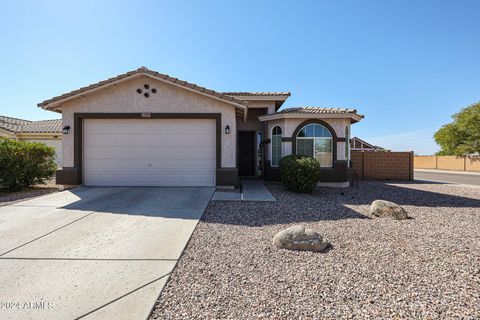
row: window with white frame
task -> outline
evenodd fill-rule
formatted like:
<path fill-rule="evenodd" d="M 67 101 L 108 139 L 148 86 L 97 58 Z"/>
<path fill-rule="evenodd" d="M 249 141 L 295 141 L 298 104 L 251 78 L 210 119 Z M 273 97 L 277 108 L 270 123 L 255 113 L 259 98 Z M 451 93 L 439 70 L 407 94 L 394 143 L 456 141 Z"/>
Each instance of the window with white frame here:
<path fill-rule="evenodd" d="M 319 124 L 308 124 L 299 131 L 296 138 L 296 149 L 297 154 L 309 155 L 317 159 L 320 163 L 320 167 L 332 167 L 333 161 L 333 140 L 331 132 L 325 127 Z"/>
<path fill-rule="evenodd" d="M 279 164 L 280 160 L 282 157 L 282 131 L 281 127 L 277 126 L 276 127 L 272 128 L 271 141 L 271 166 L 276 168 Z"/>

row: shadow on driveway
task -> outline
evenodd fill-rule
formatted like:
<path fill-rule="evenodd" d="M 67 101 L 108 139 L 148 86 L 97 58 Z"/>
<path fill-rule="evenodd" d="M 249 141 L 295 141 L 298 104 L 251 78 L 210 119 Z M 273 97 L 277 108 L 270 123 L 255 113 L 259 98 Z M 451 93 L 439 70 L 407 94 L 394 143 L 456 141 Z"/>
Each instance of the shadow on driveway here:
<path fill-rule="evenodd" d="M 170 187 L 90 187 L 70 190 L 70 192 L 80 199 L 76 201 L 59 208 L 66 209 L 88 211 L 93 210 L 97 212 L 104 212 L 115 214 L 142 215 L 146 216 L 184 219 L 197 219 L 202 213 L 213 193 L 214 188 L 186 187 L 180 187 L 176 188 Z"/>

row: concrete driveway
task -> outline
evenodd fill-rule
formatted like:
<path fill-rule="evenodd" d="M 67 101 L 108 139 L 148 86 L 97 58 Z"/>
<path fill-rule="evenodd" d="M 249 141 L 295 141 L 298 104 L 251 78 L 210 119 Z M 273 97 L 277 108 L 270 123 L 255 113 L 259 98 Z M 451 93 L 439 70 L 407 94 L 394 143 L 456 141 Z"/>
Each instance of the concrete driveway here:
<path fill-rule="evenodd" d="M 0 319 L 146 319 L 189 239 L 197 223 L 214 192 L 214 188 L 89 188 L 83 187 L 22 202 L 0 208 Z"/>

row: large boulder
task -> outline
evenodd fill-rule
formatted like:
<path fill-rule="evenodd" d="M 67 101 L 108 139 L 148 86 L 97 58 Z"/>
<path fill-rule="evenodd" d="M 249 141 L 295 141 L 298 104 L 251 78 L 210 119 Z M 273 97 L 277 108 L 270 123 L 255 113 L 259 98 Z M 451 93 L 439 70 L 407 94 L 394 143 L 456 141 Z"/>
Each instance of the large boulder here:
<path fill-rule="evenodd" d="M 303 225 L 294 225 L 276 234 L 273 240 L 274 245 L 281 248 L 292 250 L 308 251 L 312 251 L 319 252 L 324 250 L 329 246 L 328 242 L 324 241 L 321 235 L 314 231 L 310 229 L 306 229 Z"/>
<path fill-rule="evenodd" d="M 408 215 L 404 208 L 397 204 L 389 201 L 381 200 L 376 200 L 371 203 L 370 209 L 370 214 L 379 217 L 390 217 L 397 220 L 403 220 L 408 219 Z"/>

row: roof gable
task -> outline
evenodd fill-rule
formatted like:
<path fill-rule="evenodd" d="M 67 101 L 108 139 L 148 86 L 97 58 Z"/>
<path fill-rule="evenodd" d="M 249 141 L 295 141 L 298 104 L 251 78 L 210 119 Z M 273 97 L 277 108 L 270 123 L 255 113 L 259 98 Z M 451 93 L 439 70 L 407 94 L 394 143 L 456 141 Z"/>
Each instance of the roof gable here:
<path fill-rule="evenodd" d="M 208 96 L 215 99 L 220 100 L 235 106 L 236 108 L 241 110 L 244 117 L 246 117 L 246 113 L 248 102 L 213 90 L 202 87 L 192 83 L 174 78 L 164 74 L 142 67 L 137 69 L 99 82 L 52 98 L 39 103 L 38 106 L 44 109 L 50 110 L 54 109 L 64 102 L 77 98 L 81 96 L 133 78 L 140 76 L 145 76 L 200 94 Z"/>

